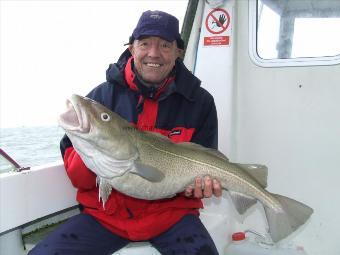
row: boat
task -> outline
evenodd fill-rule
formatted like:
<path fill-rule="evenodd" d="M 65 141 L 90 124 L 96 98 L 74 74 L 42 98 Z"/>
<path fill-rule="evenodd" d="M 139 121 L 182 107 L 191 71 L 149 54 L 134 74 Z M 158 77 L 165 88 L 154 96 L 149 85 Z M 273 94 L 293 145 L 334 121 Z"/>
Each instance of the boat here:
<path fill-rule="evenodd" d="M 293 234 L 276 244 L 271 243 L 268 237 L 268 229 L 263 209 L 260 204 L 256 204 L 243 216 L 237 213 L 227 192 L 220 198 L 203 199 L 205 206 L 200 216 L 215 242 L 220 254 L 227 255 L 234 233 L 245 233 L 249 239 L 259 250 L 259 254 L 281 254 L 340 255 L 340 233 L 337 229 L 340 224 L 340 195 L 339 174 L 340 156 L 340 141 L 339 137 L 340 123 L 340 46 L 338 32 L 340 28 L 340 1 L 322 0 L 189 0 L 182 30 L 185 47 L 184 64 L 202 81 L 202 85 L 214 96 L 219 120 L 219 148 L 232 162 L 265 164 L 269 169 L 268 190 L 291 197 L 312 207 L 315 211 L 311 218 Z M 22 167 L 2 151 L 3 161 L 7 168 L 0 175 L 0 255 L 25 254 L 47 233 L 70 216 L 79 213 L 75 190 L 67 178 L 62 161 L 30 168 Z M 159 254 L 148 242 L 133 242 L 114 255 Z M 238 254 L 243 254 L 242 245 Z"/>

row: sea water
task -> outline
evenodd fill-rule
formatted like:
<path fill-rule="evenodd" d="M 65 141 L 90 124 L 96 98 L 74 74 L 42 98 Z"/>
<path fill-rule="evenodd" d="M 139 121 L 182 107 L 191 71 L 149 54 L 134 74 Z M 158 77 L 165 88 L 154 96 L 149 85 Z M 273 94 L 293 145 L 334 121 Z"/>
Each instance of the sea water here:
<path fill-rule="evenodd" d="M 0 148 L 13 158 L 21 167 L 32 167 L 56 162 L 62 160 L 59 145 L 60 141 L 64 134 L 64 132 L 59 126 L 42 126 L 38 127 L 27 127 L 5 128 L 0 128 Z"/>

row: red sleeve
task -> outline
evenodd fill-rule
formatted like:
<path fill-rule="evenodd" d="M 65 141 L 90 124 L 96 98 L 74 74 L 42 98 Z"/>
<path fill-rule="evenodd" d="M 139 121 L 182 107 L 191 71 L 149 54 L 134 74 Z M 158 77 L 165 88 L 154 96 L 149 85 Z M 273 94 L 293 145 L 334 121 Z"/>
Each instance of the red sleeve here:
<path fill-rule="evenodd" d="M 87 190 L 92 189 L 96 187 L 96 175 L 86 167 L 83 161 L 73 147 L 69 147 L 65 150 L 64 159 L 64 164 L 67 174 L 71 181 L 74 187 L 78 188 L 79 189 Z"/>

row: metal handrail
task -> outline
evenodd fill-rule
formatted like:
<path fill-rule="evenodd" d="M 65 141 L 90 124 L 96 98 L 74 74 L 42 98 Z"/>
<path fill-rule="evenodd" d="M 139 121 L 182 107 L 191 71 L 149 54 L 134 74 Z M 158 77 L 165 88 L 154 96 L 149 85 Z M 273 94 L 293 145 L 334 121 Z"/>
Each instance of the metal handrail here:
<path fill-rule="evenodd" d="M 10 163 L 15 167 L 15 171 L 20 172 L 24 170 L 28 170 L 31 168 L 29 167 L 23 167 L 21 166 L 11 157 L 2 149 L 0 147 L 0 155 L 2 156 Z"/>

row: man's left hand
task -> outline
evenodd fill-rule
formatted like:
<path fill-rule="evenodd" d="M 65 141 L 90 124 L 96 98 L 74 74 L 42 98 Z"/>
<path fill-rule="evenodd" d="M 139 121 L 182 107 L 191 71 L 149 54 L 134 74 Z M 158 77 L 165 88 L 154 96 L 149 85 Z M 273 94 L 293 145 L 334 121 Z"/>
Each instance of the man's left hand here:
<path fill-rule="evenodd" d="M 189 185 L 186 189 L 184 193 L 186 197 L 203 198 L 209 198 L 213 195 L 219 198 L 222 194 L 222 189 L 221 185 L 219 181 L 215 179 L 213 179 L 209 176 L 205 176 L 204 178 L 198 177 L 195 179 L 195 183 L 193 185 Z"/>

